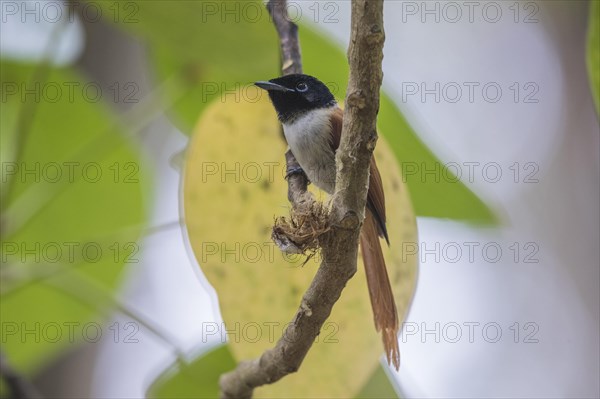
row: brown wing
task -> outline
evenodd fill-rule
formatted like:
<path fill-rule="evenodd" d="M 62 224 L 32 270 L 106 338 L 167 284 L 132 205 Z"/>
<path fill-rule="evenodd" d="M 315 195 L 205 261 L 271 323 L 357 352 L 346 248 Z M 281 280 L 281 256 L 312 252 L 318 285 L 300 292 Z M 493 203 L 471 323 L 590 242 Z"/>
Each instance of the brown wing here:
<path fill-rule="evenodd" d="M 384 237 L 389 246 L 389 239 L 386 226 L 386 220 L 385 199 L 381 177 L 374 158 L 372 156 L 370 166 L 370 174 L 369 189 L 367 199 L 367 206 L 372 212 L 376 220 L 378 228 L 378 232 L 380 236 Z"/>
<path fill-rule="evenodd" d="M 370 163 L 370 170 L 369 189 L 367 199 L 367 208 L 372 212 L 377 224 L 379 236 L 384 237 L 389 246 L 389 240 L 386 225 L 385 199 L 381 177 L 376 164 L 375 158 L 373 156 Z M 332 128 L 332 136 L 331 145 L 335 152 L 339 146 L 341 137 L 343 118 L 343 110 L 337 107 L 330 117 L 330 121 Z"/>
<path fill-rule="evenodd" d="M 341 138 L 342 127 L 343 121 L 343 110 L 337 106 L 330 116 L 331 129 L 332 133 L 331 138 L 332 138 L 331 143 L 332 149 L 336 152 L 339 146 Z"/>

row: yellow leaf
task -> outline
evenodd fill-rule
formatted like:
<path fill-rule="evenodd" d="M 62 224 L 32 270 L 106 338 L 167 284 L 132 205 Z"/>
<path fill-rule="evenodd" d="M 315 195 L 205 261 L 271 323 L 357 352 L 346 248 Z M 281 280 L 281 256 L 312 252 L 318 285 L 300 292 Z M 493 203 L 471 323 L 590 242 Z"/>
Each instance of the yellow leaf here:
<path fill-rule="evenodd" d="M 253 102 L 215 102 L 208 107 L 197 125 L 187 153 L 183 188 L 185 220 L 194 254 L 204 273 L 218 294 L 221 312 L 229 332 L 228 339 L 233 354 L 238 361 L 259 357 L 265 349 L 273 347 L 294 315 L 318 265 L 318 255 L 302 267 L 304 259 L 299 256 L 284 256 L 269 239 L 275 215 L 288 216 L 287 185 L 284 179 L 285 169 L 284 153 L 286 149 L 275 114 L 265 95 L 260 100 Z M 374 370 L 383 351 L 381 340 L 375 330 L 363 267 L 359 264 L 358 273 L 351 279 L 299 371 L 274 384 L 257 389 L 254 397 L 351 397 L 359 392 Z M 416 242 L 416 223 L 409 197 L 401 178 L 398 162 L 384 140 L 380 138 L 375 152 L 386 192 L 390 249 L 382 242 L 401 320 L 405 317 L 415 289 L 417 271 L 416 256 L 402 256 L 402 242 Z M 326 201 L 326 195 L 319 192 L 318 197 Z"/>

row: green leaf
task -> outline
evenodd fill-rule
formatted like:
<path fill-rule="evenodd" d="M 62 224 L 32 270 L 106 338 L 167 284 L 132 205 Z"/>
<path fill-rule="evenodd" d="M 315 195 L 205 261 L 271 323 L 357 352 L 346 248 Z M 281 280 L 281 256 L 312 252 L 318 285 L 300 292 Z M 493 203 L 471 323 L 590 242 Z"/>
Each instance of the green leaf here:
<path fill-rule="evenodd" d="M 376 368 L 373 374 L 357 396 L 356 399 L 395 399 L 399 398 L 390 381 L 384 369 L 381 366 Z"/>
<path fill-rule="evenodd" d="M 446 218 L 482 224 L 497 223 L 496 217 L 484 202 L 480 199 L 461 182 L 444 165 L 422 142 L 410 127 L 398 109 L 385 94 L 381 99 L 380 110 L 380 116 L 378 122 L 382 134 L 388 141 L 400 163 L 402 170 L 402 179 L 408 186 L 415 212 L 419 216 Z M 437 170 L 443 173 L 444 178 L 439 179 L 423 178 L 420 172 L 421 170 Z"/>
<path fill-rule="evenodd" d="M 106 306 L 84 281 L 109 292 L 116 286 L 124 261 L 135 261 L 138 236 L 144 213 L 142 194 L 148 190 L 148 180 L 140 166 L 139 157 L 123 134 L 112 112 L 102 100 L 110 100 L 112 94 L 105 92 L 97 102 L 91 100 L 94 91 L 89 89 L 89 98 L 83 88 L 88 82 L 72 70 L 50 68 L 46 80 L 31 81 L 37 66 L 3 61 L 0 66 L 3 91 L 0 140 L 3 148 L 2 179 L 4 190 L 11 175 L 15 178 L 15 186 L 6 202 L 2 217 L 3 224 L 0 299 L 0 313 L 2 329 L 2 347 L 15 368 L 28 373 L 34 372 L 70 344 L 95 341 L 99 325 L 99 308 Z M 32 114 L 25 116 L 32 120 L 21 160 L 14 159 L 14 146 L 16 141 L 17 117 L 26 104 L 31 105 Z M 133 226 L 127 233 L 122 229 Z M 69 87 L 74 88 L 71 96 Z"/>
<path fill-rule="evenodd" d="M 188 365 L 175 364 L 166 369 L 155 381 L 149 388 L 146 395 L 147 398 L 166 399 L 178 398 L 182 399 L 189 398 L 202 398 L 213 399 L 219 397 L 219 388 L 218 383 L 220 375 L 235 368 L 236 363 L 227 345 L 223 345 L 209 351 L 196 358 Z"/>
<path fill-rule="evenodd" d="M 264 4 L 259 1 L 231 2 L 197 1 L 140 1 L 134 2 L 136 23 L 122 23 L 118 26 L 136 35 L 148 43 L 152 58 L 152 63 L 159 80 L 176 79 L 185 90 L 182 95 L 178 90 L 169 101 L 170 106 L 167 110 L 176 124 L 186 133 L 190 133 L 201 111 L 214 99 L 224 96 L 232 96 L 242 87 L 262 76 L 275 76 L 279 70 L 279 55 L 273 27 Z M 105 15 L 112 15 L 112 3 L 99 3 L 103 6 Z"/>
<path fill-rule="evenodd" d="M 148 389 L 146 397 L 150 399 L 193 398 L 215 398 L 219 396 L 219 388 L 218 383 L 220 375 L 237 367 L 228 345 L 223 345 L 202 354 L 196 358 L 188 365 L 183 365 L 176 363 L 170 366 L 159 375 Z M 355 399 L 395 399 L 399 398 L 382 366 L 376 368 L 370 378 Z"/>
<path fill-rule="evenodd" d="M 597 114 L 600 116 L 600 1 L 596 0 L 592 0 L 590 2 L 587 43 L 587 65 L 591 89 L 596 107 Z"/>

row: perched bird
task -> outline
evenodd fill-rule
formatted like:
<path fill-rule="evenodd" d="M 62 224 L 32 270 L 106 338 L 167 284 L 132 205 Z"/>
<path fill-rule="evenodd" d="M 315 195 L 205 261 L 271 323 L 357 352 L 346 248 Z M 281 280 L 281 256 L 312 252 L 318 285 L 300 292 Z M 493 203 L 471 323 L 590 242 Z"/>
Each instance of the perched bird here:
<path fill-rule="evenodd" d="M 318 187 L 329 194 L 334 193 L 336 172 L 335 153 L 339 145 L 342 131 L 343 111 L 326 85 L 314 77 L 301 74 L 293 74 L 265 81 L 256 82 L 255 85 L 267 91 L 283 128 L 285 137 L 291 150 L 308 179 Z M 379 237 L 383 237 L 389 245 L 389 240 L 386 225 L 385 200 L 381 178 L 374 157 L 370 164 L 370 174 L 366 217 L 360 235 L 360 242 L 376 330 L 381 332 L 388 364 L 393 364 L 398 370 L 400 359 L 397 336 L 399 327 L 398 315 L 384 259 Z"/>

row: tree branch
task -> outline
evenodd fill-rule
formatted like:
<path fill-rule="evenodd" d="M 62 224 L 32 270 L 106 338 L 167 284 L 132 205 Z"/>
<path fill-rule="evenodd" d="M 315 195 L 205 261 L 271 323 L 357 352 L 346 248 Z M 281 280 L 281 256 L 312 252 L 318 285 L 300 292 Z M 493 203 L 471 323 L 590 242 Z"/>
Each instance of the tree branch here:
<path fill-rule="evenodd" d="M 275 26 L 280 39 L 281 61 L 282 75 L 297 74 L 302 74 L 302 66 L 300 46 L 299 42 L 297 25 L 290 20 L 287 13 L 287 0 L 270 0 L 267 5 L 267 8 Z M 285 153 L 286 159 L 286 170 L 288 177 L 288 199 L 292 204 L 294 208 L 305 207 L 309 207 L 314 200 L 307 189 L 309 183 L 308 179 L 304 173 L 289 173 L 293 171 L 301 168 L 292 152 L 289 150 Z"/>
<path fill-rule="evenodd" d="M 288 18 L 287 9 L 287 4 L 286 0 L 270 0 L 267 5 L 267 8 L 279 35 L 282 59 L 282 71 L 283 75 L 296 74 L 302 73 L 302 67 L 300 47 L 298 37 L 298 26 Z"/>
<path fill-rule="evenodd" d="M 331 229 L 320 238 L 323 260 L 292 321 L 273 349 L 266 350 L 258 359 L 241 362 L 235 370 L 222 375 L 220 382 L 221 398 L 251 398 L 254 388 L 275 382 L 298 369 L 327 319 L 347 282 L 357 271 L 358 239 L 364 217 L 369 175 L 369 163 L 377 138 L 375 126 L 379 103 L 379 91 L 382 80 L 381 62 L 384 38 L 383 27 L 383 0 L 352 0 L 352 27 L 349 51 L 350 79 L 348 86 L 341 143 L 336 155 L 336 188 L 333 196 L 330 214 Z M 300 53 L 296 27 L 287 17 L 285 0 L 270 0 L 268 7 L 280 37 L 282 53 L 282 68 L 284 74 L 301 72 Z M 292 174 L 288 180 L 288 196 L 294 207 L 304 206 L 314 201 L 306 191 L 307 179 L 301 174 Z M 289 150 L 285 157 L 289 165 L 297 162 Z"/>

